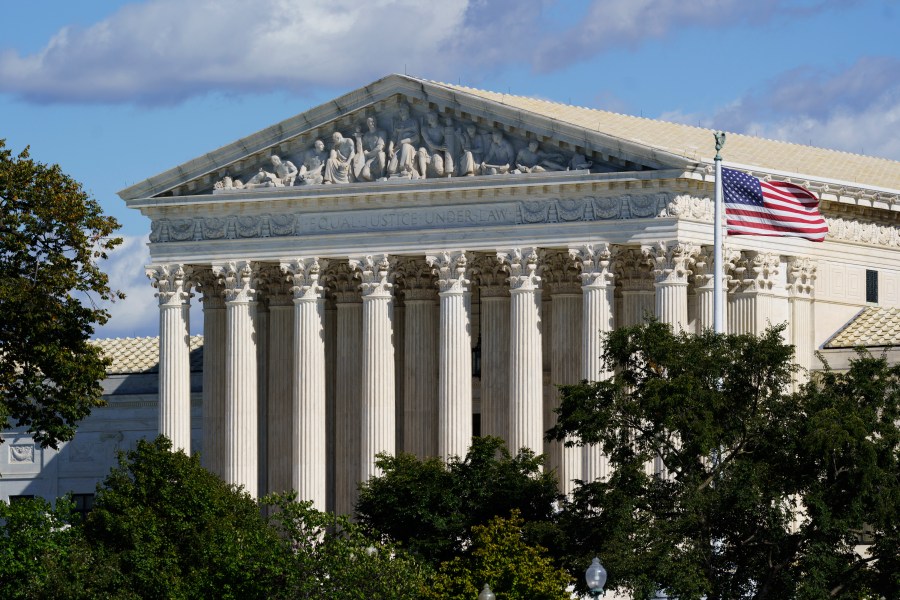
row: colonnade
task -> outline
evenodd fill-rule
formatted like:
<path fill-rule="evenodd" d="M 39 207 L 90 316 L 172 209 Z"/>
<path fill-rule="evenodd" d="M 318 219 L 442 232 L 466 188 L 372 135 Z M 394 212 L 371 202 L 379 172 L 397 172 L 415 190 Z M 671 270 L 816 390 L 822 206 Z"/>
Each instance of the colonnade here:
<path fill-rule="evenodd" d="M 170 437 L 175 448 L 189 449 L 188 311 L 191 285 L 201 293 L 204 313 L 203 464 L 229 482 L 241 485 L 252 495 L 294 489 L 318 508 L 352 513 L 358 483 L 378 474 L 376 454 L 406 451 L 421 456 L 465 456 L 473 434 L 473 413 L 480 414 L 480 434 L 504 437 L 512 449 L 548 450 L 548 466 L 558 472 L 563 492 L 572 491 L 572 480 L 605 478 L 608 469 L 599 448 L 544 444 L 543 433 L 551 426 L 558 397 L 556 385 L 608 377 L 601 361 L 603 335 L 615 326 L 638 324 L 651 315 L 679 330 L 696 331 L 713 326 L 710 250 L 676 240 L 643 247 L 613 246 L 602 242 L 573 244 L 568 248 L 503 247 L 491 252 L 454 249 L 417 256 L 364 255 L 338 258 L 303 257 L 275 262 L 238 260 L 202 265 L 173 263 L 148 266 L 148 274 L 158 291 L 160 310 L 160 432 Z M 728 323 L 731 332 L 758 332 L 770 322 L 790 321 L 788 336 L 799 343 L 811 334 L 815 264 L 810 259 L 734 250 L 728 252 L 729 280 Z M 473 349 L 480 352 L 480 373 L 473 373 Z M 554 324 L 550 330 L 542 326 L 542 316 Z"/>

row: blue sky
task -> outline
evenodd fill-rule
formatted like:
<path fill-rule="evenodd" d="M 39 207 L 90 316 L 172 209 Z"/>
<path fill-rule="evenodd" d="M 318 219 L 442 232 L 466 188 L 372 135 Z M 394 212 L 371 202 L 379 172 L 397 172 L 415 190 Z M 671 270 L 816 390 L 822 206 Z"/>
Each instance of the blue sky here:
<path fill-rule="evenodd" d="M 445 0 L 436 3 L 419 0 L 254 0 L 146 0 L 141 2 L 118 0 L 45 1 L 38 4 L 6 3 L 0 27 L 0 135 L 15 152 L 29 144 L 36 159 L 59 164 L 121 221 L 126 242 L 106 266 L 116 286 L 130 297 L 111 308 L 113 318 L 99 336 L 156 335 L 157 320 L 153 291 L 143 274 L 148 220 L 125 208 L 116 191 L 392 72 L 656 118 L 671 120 L 900 160 L 900 0 Z"/>

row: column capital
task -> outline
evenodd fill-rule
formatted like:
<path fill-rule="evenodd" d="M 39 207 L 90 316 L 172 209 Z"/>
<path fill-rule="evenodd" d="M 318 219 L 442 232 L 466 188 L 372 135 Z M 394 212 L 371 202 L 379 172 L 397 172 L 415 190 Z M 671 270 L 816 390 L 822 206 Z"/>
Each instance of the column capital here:
<path fill-rule="evenodd" d="M 651 269 L 653 262 L 649 257 L 645 256 L 641 249 L 620 247 L 615 253 L 613 261 L 615 271 L 618 275 L 624 291 L 654 291 L 654 284 Z"/>
<path fill-rule="evenodd" d="M 481 298 L 504 297 L 508 297 L 509 293 L 509 289 L 507 283 L 507 274 L 502 263 L 495 256 L 483 254 L 478 254 L 473 258 L 471 272 L 473 277 L 480 289 Z"/>
<path fill-rule="evenodd" d="M 441 293 L 463 294 L 468 291 L 470 280 L 466 278 L 469 260 L 464 250 L 456 250 L 452 251 L 443 251 L 434 255 L 426 255 L 426 260 L 437 279 L 438 287 Z"/>
<path fill-rule="evenodd" d="M 217 275 L 212 272 L 211 268 L 194 269 L 192 276 L 193 282 L 196 287 L 202 294 L 201 299 L 204 309 L 224 309 L 224 287 L 223 283 Z"/>
<path fill-rule="evenodd" d="M 385 253 L 374 255 L 367 255 L 350 259 L 348 263 L 361 281 L 360 288 L 363 299 L 382 297 L 390 298 L 393 286 L 389 280 L 393 277 L 392 273 L 396 260 Z"/>
<path fill-rule="evenodd" d="M 545 284 L 553 296 L 566 294 L 575 295 L 581 295 L 582 291 L 578 281 L 579 277 L 578 268 L 574 261 L 568 252 L 560 251 L 541 251 L 540 258 L 543 265 L 542 276 Z"/>
<path fill-rule="evenodd" d="M 223 285 L 226 303 L 248 303 L 256 301 L 258 293 L 256 288 L 258 282 L 259 268 L 258 264 L 245 260 L 238 260 L 212 265 L 212 272 L 219 278 Z"/>
<path fill-rule="evenodd" d="M 790 295 L 795 298 L 802 298 L 811 299 L 814 293 L 818 264 L 816 260 L 809 257 L 792 256 L 788 258 L 787 281 L 787 288 Z"/>
<path fill-rule="evenodd" d="M 712 290 L 714 283 L 715 268 L 714 261 L 714 248 L 710 246 L 703 246 L 698 248 L 691 261 L 691 278 L 693 281 L 695 289 L 707 289 Z"/>
<path fill-rule="evenodd" d="M 613 260 L 613 248 L 607 243 L 602 242 L 598 243 L 586 243 L 569 249 L 569 254 L 581 271 L 580 277 L 583 287 L 605 288 L 614 284 L 614 276 L 610 268 Z"/>
<path fill-rule="evenodd" d="M 354 303 L 361 302 L 360 285 L 353 267 L 347 262 L 338 262 L 330 265 L 326 270 L 324 276 L 324 282 L 332 293 L 337 304 Z"/>
<path fill-rule="evenodd" d="M 288 306 L 292 306 L 292 300 L 291 289 L 289 279 L 282 271 L 279 265 L 268 265 L 260 269 L 259 282 L 259 286 L 264 294 L 269 307 Z"/>
<path fill-rule="evenodd" d="M 191 295 L 189 291 L 190 287 L 191 267 L 178 263 L 149 265 L 145 268 L 145 272 L 153 287 L 157 289 L 155 295 L 158 299 L 160 307 L 171 306 L 181 306 L 188 303 Z"/>
<path fill-rule="evenodd" d="M 659 241 L 652 245 L 643 247 L 642 252 L 649 261 L 656 283 L 661 284 L 687 284 L 689 275 L 691 275 L 691 262 L 699 249 L 693 243 L 674 241 Z"/>
<path fill-rule="evenodd" d="M 511 292 L 533 292 L 540 289 L 541 283 L 539 257 L 536 247 L 523 247 L 497 252 L 497 258 L 503 265 L 505 271 L 509 274 L 508 280 Z"/>
<path fill-rule="evenodd" d="M 404 299 L 408 301 L 435 301 L 437 297 L 437 282 L 431 266 L 424 259 L 412 257 L 402 257 L 397 259 L 395 280 Z"/>
<path fill-rule="evenodd" d="M 317 301 L 322 298 L 324 289 L 319 283 L 321 273 L 326 269 L 329 261 L 315 257 L 301 257 L 291 260 L 285 260 L 280 263 L 281 272 L 288 276 L 291 291 L 293 295 L 294 302 L 309 300 Z"/>
<path fill-rule="evenodd" d="M 729 293 L 758 293 L 771 291 L 775 285 L 775 281 L 780 269 L 780 256 L 776 253 L 747 250 L 728 249 L 725 253 L 725 265 L 728 276 Z"/>

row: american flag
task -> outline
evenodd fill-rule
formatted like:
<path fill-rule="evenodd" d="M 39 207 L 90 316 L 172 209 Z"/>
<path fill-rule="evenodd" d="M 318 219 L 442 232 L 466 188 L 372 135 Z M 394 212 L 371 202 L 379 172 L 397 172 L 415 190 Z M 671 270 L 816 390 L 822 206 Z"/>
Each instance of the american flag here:
<path fill-rule="evenodd" d="M 768 182 L 762 181 L 744 172 L 722 168 L 722 182 L 728 235 L 789 236 L 800 237 L 819 242 L 823 241 L 828 231 L 827 226 L 818 209 L 819 201 L 811 192 L 800 186 L 786 182 Z"/>

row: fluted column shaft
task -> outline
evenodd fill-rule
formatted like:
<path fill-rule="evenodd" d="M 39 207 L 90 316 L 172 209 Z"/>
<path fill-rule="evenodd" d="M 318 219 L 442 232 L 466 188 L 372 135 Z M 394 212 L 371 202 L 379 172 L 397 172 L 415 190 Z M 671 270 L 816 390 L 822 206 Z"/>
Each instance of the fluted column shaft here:
<path fill-rule="evenodd" d="M 496 436 L 508 441 L 510 396 L 509 387 L 509 375 L 510 361 L 508 355 L 510 347 L 510 299 L 506 285 L 502 287 L 481 288 L 481 435 L 486 436 Z"/>
<path fill-rule="evenodd" d="M 205 468 L 219 476 L 224 477 L 225 390 L 225 378 L 226 314 L 224 299 L 224 288 L 211 271 L 205 271 L 199 281 L 199 286 L 202 292 L 204 345 L 203 349 L 202 402 L 202 438 L 203 450 L 201 456 L 201 462 Z"/>
<path fill-rule="evenodd" d="M 559 390 L 554 386 L 574 384 L 580 382 L 582 365 L 581 357 L 583 330 L 582 321 L 583 299 L 576 283 L 575 287 L 562 287 L 552 292 L 552 323 L 551 380 L 554 385 L 551 410 L 559 407 Z M 550 466 L 557 469 L 561 492 L 568 495 L 574 490 L 574 479 L 583 479 L 582 448 L 576 447 L 565 447 L 560 441 L 551 444 L 551 455 Z M 556 414 L 552 413 L 548 428 L 556 423 Z"/>
<path fill-rule="evenodd" d="M 436 290 L 419 290 L 405 291 L 405 337 L 404 434 L 404 450 L 421 458 L 438 455 L 438 385 L 439 329 L 436 317 Z"/>
<path fill-rule="evenodd" d="M 670 243 L 661 242 L 645 249 L 645 253 L 652 262 L 652 267 L 655 280 L 655 316 L 660 322 L 669 324 L 674 331 L 686 330 L 688 326 L 688 277 L 691 273 L 690 266 L 691 257 L 697 252 L 693 244 L 674 242 Z"/>
<path fill-rule="evenodd" d="M 269 344 L 267 433 L 268 473 L 268 487 L 270 492 L 281 493 L 295 489 L 292 479 L 292 451 L 293 395 L 292 384 L 294 333 L 294 309 L 291 297 L 286 289 L 276 295 L 269 291 L 269 321 L 270 329 L 268 339 Z"/>
<path fill-rule="evenodd" d="M 360 272 L 363 309 L 362 326 L 362 388 L 360 481 L 365 482 L 381 473 L 375 466 L 376 454 L 384 452 L 393 455 L 396 451 L 395 394 L 395 378 L 394 349 L 392 337 L 392 285 L 388 280 L 392 266 L 388 255 L 380 255 L 351 260 L 351 265 Z"/>
<path fill-rule="evenodd" d="M 510 450 L 514 453 L 525 446 L 539 455 L 543 450 L 543 397 L 542 346 L 540 323 L 540 290 L 541 278 L 537 275 L 538 263 L 537 251 L 531 247 L 498 253 L 498 259 L 508 265 L 510 276 L 510 348 L 509 353 L 510 367 L 509 440 Z"/>
<path fill-rule="evenodd" d="M 249 262 L 241 261 L 213 267 L 224 280 L 226 299 L 226 356 L 225 449 L 224 478 L 226 482 L 242 486 L 253 497 L 258 496 L 258 378 L 257 351 L 255 342 L 256 316 L 256 267 Z"/>
<path fill-rule="evenodd" d="M 714 328 L 714 276 L 713 249 L 705 246 L 703 251 L 698 254 L 693 266 L 694 289 L 696 294 L 696 328 L 695 333 L 699 334 L 705 330 Z M 723 324 L 727 319 L 723 314 Z M 727 305 L 723 301 L 723 308 Z"/>
<path fill-rule="evenodd" d="M 438 455 L 446 460 L 453 456 L 465 457 L 472 438 L 472 387 L 470 323 L 466 298 L 469 282 L 466 276 L 468 260 L 464 252 L 454 251 L 426 257 L 438 278 L 440 313 L 440 366 L 438 396 Z"/>
<path fill-rule="evenodd" d="M 335 386 L 335 512 L 339 514 L 349 514 L 353 512 L 357 496 L 357 484 L 359 480 L 361 449 L 360 443 L 361 419 L 361 388 L 360 365 L 362 361 L 362 306 L 358 292 L 348 291 L 337 291 L 336 296 L 336 363 Z"/>
<path fill-rule="evenodd" d="M 146 271 L 152 284 L 158 291 L 156 295 L 159 300 L 160 317 L 159 324 L 159 433 L 171 439 L 173 451 L 182 450 L 190 454 L 190 377 L 189 288 L 188 273 L 181 264 L 153 266 Z"/>
<path fill-rule="evenodd" d="M 319 284 L 320 271 L 324 265 L 316 258 L 302 258 L 282 264 L 282 270 L 291 276 L 294 308 L 292 391 L 294 416 L 292 430 L 292 483 L 300 500 L 309 500 L 317 510 L 325 510 L 327 492 L 326 437 L 326 385 L 324 325 L 325 311 L 323 289 Z"/>

